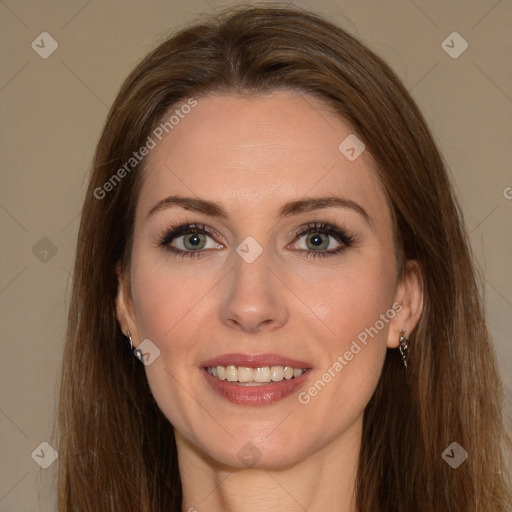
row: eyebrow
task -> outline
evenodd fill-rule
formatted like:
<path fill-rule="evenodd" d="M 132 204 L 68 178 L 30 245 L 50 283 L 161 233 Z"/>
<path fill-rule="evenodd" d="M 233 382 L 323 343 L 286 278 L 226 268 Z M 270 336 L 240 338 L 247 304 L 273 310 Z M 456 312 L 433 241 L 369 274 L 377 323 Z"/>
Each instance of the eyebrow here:
<path fill-rule="evenodd" d="M 302 213 L 320 209 L 333 207 L 347 209 L 351 210 L 359 214 L 371 225 L 371 221 L 370 217 L 364 208 L 357 203 L 349 199 L 338 196 L 326 196 L 328 197 L 308 198 L 304 198 L 285 203 L 278 211 L 278 217 L 286 217 Z M 175 206 L 188 210 L 214 217 L 225 219 L 229 218 L 228 214 L 220 204 L 216 202 L 197 198 L 173 195 L 161 200 L 154 206 L 150 210 L 147 215 L 148 218 L 157 212 Z"/>

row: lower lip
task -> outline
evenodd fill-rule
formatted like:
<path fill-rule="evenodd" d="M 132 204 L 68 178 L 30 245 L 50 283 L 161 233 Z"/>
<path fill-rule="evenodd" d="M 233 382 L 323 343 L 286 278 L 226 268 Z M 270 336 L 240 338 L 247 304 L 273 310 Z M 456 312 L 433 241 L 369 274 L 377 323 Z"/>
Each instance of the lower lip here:
<path fill-rule="evenodd" d="M 284 379 L 281 381 L 262 385 L 252 386 L 244 386 L 216 378 L 209 374 L 207 370 L 203 368 L 203 373 L 207 381 L 216 393 L 233 403 L 240 405 L 251 405 L 255 406 L 272 404 L 287 397 L 297 391 L 309 375 L 310 371 L 309 369 L 299 377 L 288 380 Z"/>

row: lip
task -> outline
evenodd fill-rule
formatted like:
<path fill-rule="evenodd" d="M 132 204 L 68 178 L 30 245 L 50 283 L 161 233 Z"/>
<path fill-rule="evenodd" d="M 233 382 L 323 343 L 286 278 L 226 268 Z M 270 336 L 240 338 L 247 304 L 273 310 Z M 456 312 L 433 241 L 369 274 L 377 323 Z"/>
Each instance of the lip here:
<path fill-rule="evenodd" d="M 245 354 L 225 354 L 208 360 L 202 363 L 202 372 L 207 382 L 218 395 L 237 405 L 250 405 L 254 406 L 269 405 L 288 397 L 299 389 L 311 375 L 311 364 L 306 362 L 274 354 L 249 355 Z M 288 380 L 284 379 L 279 382 L 272 382 L 268 384 L 255 386 L 241 386 L 227 381 L 223 381 L 209 374 L 206 368 L 216 366 L 230 366 L 228 365 L 256 368 L 266 366 L 288 366 L 307 370 L 299 377 Z"/>
<path fill-rule="evenodd" d="M 251 354 L 232 353 L 218 356 L 210 359 L 201 363 L 201 367 L 226 366 L 230 365 L 237 366 L 241 366 L 251 368 L 255 368 L 267 366 L 289 366 L 298 369 L 309 369 L 313 367 L 310 363 L 275 354 Z"/>

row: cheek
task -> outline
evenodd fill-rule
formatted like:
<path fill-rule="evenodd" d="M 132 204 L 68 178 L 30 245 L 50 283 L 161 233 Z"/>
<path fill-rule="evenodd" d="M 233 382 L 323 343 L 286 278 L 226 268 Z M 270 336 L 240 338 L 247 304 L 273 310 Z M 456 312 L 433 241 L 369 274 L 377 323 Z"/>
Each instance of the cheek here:
<path fill-rule="evenodd" d="M 322 381 L 314 388 L 310 388 L 303 397 L 305 402 L 311 398 L 311 407 L 332 410 L 343 411 L 351 417 L 361 413 L 373 393 L 378 381 L 387 349 L 386 341 L 390 322 L 395 316 L 393 305 L 395 282 L 395 262 L 393 257 L 383 257 L 381 251 L 381 256 L 351 260 L 341 271 L 324 280 L 322 286 L 314 293 L 309 294 L 308 301 L 312 309 L 327 329 L 322 330 L 325 334 L 318 342 L 319 351 L 323 351 L 322 363 L 317 373 L 315 382 Z"/>
<path fill-rule="evenodd" d="M 131 276 L 132 288 L 132 293 L 141 339 L 148 338 L 162 345 L 162 350 L 168 344 L 168 340 L 175 338 L 175 333 L 195 315 L 200 308 L 201 299 L 208 290 L 208 280 L 202 277 L 198 278 L 197 274 L 173 271 L 173 262 L 155 251 L 134 251 Z"/>
<path fill-rule="evenodd" d="M 132 288 L 140 339 L 149 339 L 158 347 L 159 355 L 151 364 L 145 367 L 146 374 L 151 391 L 159 407 L 167 418 L 178 430 L 186 435 L 191 431 L 191 425 L 197 423 L 198 412 L 194 409 L 195 401 L 191 402 L 190 397 L 199 395 L 196 385 L 195 373 L 199 370 L 191 363 L 196 350 L 196 342 L 200 337 L 202 310 L 202 299 L 208 291 L 208 284 L 203 280 L 196 280 L 168 270 L 170 263 L 155 262 L 144 253 L 140 258 L 136 256 L 133 261 Z"/>
<path fill-rule="evenodd" d="M 392 305 L 396 280 L 394 259 L 391 254 L 383 251 L 375 251 L 375 255 L 371 254 L 361 258 L 359 253 L 353 253 L 338 269 L 322 276 L 314 287 L 314 278 L 310 280 L 303 275 L 297 282 L 300 296 L 307 298 L 307 303 L 313 311 L 333 335 L 333 340 L 338 340 L 343 344 L 354 339 L 367 328 L 373 326 L 379 319 Z M 379 323 L 380 330 L 387 331 Z"/>

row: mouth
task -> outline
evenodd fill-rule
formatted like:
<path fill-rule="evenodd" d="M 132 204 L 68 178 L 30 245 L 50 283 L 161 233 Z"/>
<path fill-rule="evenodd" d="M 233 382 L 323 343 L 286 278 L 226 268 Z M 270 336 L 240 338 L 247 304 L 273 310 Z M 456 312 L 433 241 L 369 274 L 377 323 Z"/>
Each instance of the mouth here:
<path fill-rule="evenodd" d="M 205 362 L 200 366 L 208 383 L 217 394 L 233 403 L 240 405 L 267 405 L 287 397 L 304 384 L 312 369 L 309 363 L 271 354 L 250 356 L 239 354 L 228 354 Z"/>

